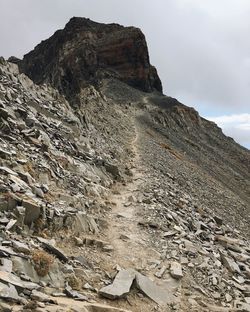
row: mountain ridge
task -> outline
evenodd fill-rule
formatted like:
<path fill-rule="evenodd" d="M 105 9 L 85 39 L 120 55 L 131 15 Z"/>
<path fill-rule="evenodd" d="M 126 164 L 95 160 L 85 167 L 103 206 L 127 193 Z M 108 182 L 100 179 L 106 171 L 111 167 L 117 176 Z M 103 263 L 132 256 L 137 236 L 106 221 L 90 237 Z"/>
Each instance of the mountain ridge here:
<path fill-rule="evenodd" d="M 199 116 L 197 111 L 163 94 L 158 75 L 151 71 L 145 38 L 138 29 L 112 24 L 104 26 L 84 18 L 73 18 L 65 28 L 43 42 L 20 61 L 12 58 L 8 62 L 0 58 L 0 297 L 4 299 L 0 304 L 0 309 L 28 312 L 84 311 L 93 312 L 129 312 L 154 311 L 165 312 L 250 311 L 249 297 L 250 261 L 249 227 L 250 217 L 249 193 L 250 187 L 250 160 L 249 151 L 225 136 L 217 125 Z M 101 43 L 110 38 L 100 49 L 95 41 L 98 34 Z M 100 33 L 106 26 L 110 32 L 107 36 Z M 104 66 L 100 66 L 99 51 L 105 61 Z M 70 70 L 70 75 L 64 75 L 66 70 Z"/>

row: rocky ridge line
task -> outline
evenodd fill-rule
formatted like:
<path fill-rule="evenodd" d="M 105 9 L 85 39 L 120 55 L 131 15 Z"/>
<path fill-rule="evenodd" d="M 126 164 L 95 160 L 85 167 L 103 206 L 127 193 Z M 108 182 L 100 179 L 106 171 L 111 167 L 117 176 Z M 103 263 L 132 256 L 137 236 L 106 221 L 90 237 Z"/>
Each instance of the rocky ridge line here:
<path fill-rule="evenodd" d="M 127 70 L 135 69 L 136 75 L 142 72 L 134 67 L 134 52 L 146 67 L 139 89 L 149 85 L 147 48 L 142 40 L 142 50 L 133 44 L 142 38 L 138 30 L 113 24 L 105 26 L 85 19 L 73 18 L 67 27 L 39 46 L 39 53 L 31 52 L 29 62 L 36 68 L 43 57 L 55 51 L 64 62 L 59 66 L 46 61 L 44 75 L 38 83 L 51 82 L 58 90 L 43 84 L 38 86 L 18 70 L 17 66 L 0 59 L 0 129 L 1 133 L 0 228 L 0 295 L 4 300 L 0 307 L 8 311 L 69 311 L 147 311 L 250 311 L 249 281 L 250 255 L 248 236 L 249 188 L 249 152 L 224 135 L 218 127 L 200 117 L 197 112 L 158 92 L 145 93 L 131 86 Z M 88 59 L 95 55 L 95 50 L 83 48 L 84 35 L 90 40 L 108 30 L 112 30 L 108 37 L 128 44 L 130 36 L 133 43 L 128 54 L 133 61 L 128 63 L 123 50 L 115 54 L 121 67 L 105 69 L 99 64 L 93 80 L 83 75 L 89 74 L 84 52 L 89 51 Z M 72 72 L 63 83 L 64 71 L 69 64 Z M 78 54 L 83 62 L 79 68 L 76 61 Z M 63 35 L 64 43 L 55 41 Z M 110 58 L 111 44 L 107 51 Z M 13 63 L 21 63 L 12 57 Z M 134 33 L 140 36 L 135 41 Z M 134 81 L 132 86 L 139 87 Z"/>

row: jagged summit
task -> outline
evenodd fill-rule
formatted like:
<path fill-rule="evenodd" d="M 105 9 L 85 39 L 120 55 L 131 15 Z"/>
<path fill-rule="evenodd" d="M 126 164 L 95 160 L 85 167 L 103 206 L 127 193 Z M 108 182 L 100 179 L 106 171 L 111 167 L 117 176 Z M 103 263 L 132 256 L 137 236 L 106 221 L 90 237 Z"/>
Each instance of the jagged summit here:
<path fill-rule="evenodd" d="M 85 18 L 73 17 L 66 25 L 64 29 L 55 32 L 53 36 L 37 45 L 34 50 L 24 56 L 23 60 L 19 64 L 21 70 L 31 78 L 35 83 L 49 83 L 63 93 L 68 97 L 79 93 L 80 89 L 90 83 L 96 83 L 104 77 L 114 77 L 130 85 L 143 91 L 150 92 L 154 90 L 162 92 L 162 87 L 161 82 L 154 67 L 150 65 L 148 50 L 145 37 L 139 28 L 131 27 L 126 27 L 116 24 L 107 24 L 97 23 Z"/>

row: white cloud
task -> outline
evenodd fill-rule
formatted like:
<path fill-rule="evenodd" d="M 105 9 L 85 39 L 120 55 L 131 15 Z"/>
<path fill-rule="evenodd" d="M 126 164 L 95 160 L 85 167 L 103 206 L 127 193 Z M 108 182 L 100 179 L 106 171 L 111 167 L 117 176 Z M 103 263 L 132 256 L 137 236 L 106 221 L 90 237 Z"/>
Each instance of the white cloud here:
<path fill-rule="evenodd" d="M 249 148 L 250 146 L 250 114 L 248 113 L 243 113 L 245 114 L 240 114 L 226 115 L 214 117 L 206 117 L 206 119 L 213 121 L 219 125 L 222 129 L 225 134 L 233 138 L 239 143 Z"/>
<path fill-rule="evenodd" d="M 226 115 L 214 117 L 207 117 L 207 119 L 208 119 L 215 122 L 219 125 L 224 126 L 230 124 L 230 125 L 234 124 L 243 123 L 250 124 L 250 114 L 246 113 L 244 114 L 238 114 Z"/>

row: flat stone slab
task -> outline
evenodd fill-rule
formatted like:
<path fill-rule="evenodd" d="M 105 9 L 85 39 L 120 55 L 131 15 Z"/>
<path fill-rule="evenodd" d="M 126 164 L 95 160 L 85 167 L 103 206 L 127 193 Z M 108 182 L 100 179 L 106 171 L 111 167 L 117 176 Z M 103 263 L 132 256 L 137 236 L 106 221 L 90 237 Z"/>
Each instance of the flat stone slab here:
<path fill-rule="evenodd" d="M 14 301 L 20 301 L 21 298 L 19 296 L 17 292 L 17 291 L 13 285 L 7 285 L 3 283 L 0 282 L 0 298 L 1 298 Z"/>
<path fill-rule="evenodd" d="M 87 301 L 88 299 L 87 297 L 74 290 L 69 286 L 68 285 L 65 289 L 65 291 L 66 295 L 75 299 L 82 301 Z"/>
<path fill-rule="evenodd" d="M 221 259 L 224 266 L 232 273 L 236 273 L 241 274 L 241 271 L 238 265 L 235 261 L 228 257 L 222 254 L 221 255 Z"/>
<path fill-rule="evenodd" d="M 4 258 L 0 259 L 0 271 L 11 272 L 12 272 L 13 264 L 12 265 L 12 260 L 11 260 L 7 258 Z"/>
<path fill-rule="evenodd" d="M 180 286 L 180 282 L 176 281 L 170 277 L 171 281 L 168 281 L 160 286 L 158 285 L 147 277 L 139 273 L 133 269 L 128 269 L 126 270 L 121 270 L 116 276 L 112 284 L 104 287 L 99 291 L 99 294 L 109 299 L 113 300 L 119 298 L 125 297 L 129 292 L 134 280 L 136 281 L 136 285 L 138 289 L 142 291 L 145 295 L 158 304 L 162 306 L 165 306 L 169 304 L 178 302 L 178 298 L 174 295 L 175 289 Z"/>
<path fill-rule="evenodd" d="M 9 168 L 7 167 L 1 166 L 0 168 L 0 172 L 7 175 L 10 174 L 14 176 L 17 176 L 18 174 Z"/>
<path fill-rule="evenodd" d="M 18 252 L 26 254 L 30 254 L 30 250 L 29 246 L 24 243 L 17 241 L 13 241 L 13 244 L 12 245 L 14 250 Z"/>
<path fill-rule="evenodd" d="M 59 310 L 62 312 L 67 312 L 72 309 L 72 311 L 81 312 L 132 312 L 131 310 L 127 310 L 120 308 L 113 307 L 109 305 L 94 303 L 80 302 L 70 298 L 57 297 L 56 299 L 58 305 L 47 305 L 46 308 L 46 312 L 58 312 Z"/>
<path fill-rule="evenodd" d="M 179 279 L 183 277 L 182 267 L 181 264 L 180 264 L 177 262 L 172 262 L 171 265 L 170 269 L 170 273 L 173 278 Z"/>
<path fill-rule="evenodd" d="M 135 278 L 136 272 L 136 271 L 132 269 L 127 269 L 129 270 L 123 270 L 119 271 L 114 280 L 112 284 L 102 288 L 99 292 L 99 294 L 105 297 L 113 300 L 119 298 L 126 296 L 129 292 L 132 284 Z"/>
<path fill-rule="evenodd" d="M 43 282 L 46 284 L 50 283 L 51 287 L 58 288 L 63 288 L 65 283 L 64 276 L 64 275 L 61 270 L 60 270 L 58 261 L 56 259 L 54 262 L 51 266 L 49 272 L 50 273 L 43 277 L 38 276 L 37 272 L 36 272 L 32 263 L 27 259 L 22 258 L 15 256 L 17 257 L 12 257 L 13 268 L 12 272 L 19 276 L 22 274 L 22 273 L 30 278 L 31 282 L 36 283 Z"/>
<path fill-rule="evenodd" d="M 48 250 L 48 251 L 52 253 L 60 260 L 65 261 L 63 262 L 68 262 L 68 259 L 66 255 L 58 248 L 53 245 L 52 245 L 50 241 L 40 237 L 38 238 L 39 242 L 41 242 L 44 248 Z"/>
<path fill-rule="evenodd" d="M 8 283 L 16 287 L 21 287 L 19 288 L 31 290 L 40 288 L 41 287 L 37 284 L 31 282 L 27 282 L 22 280 L 17 276 L 13 274 L 8 272 L 0 271 L 0 281 L 2 281 L 4 283 Z"/>
<path fill-rule="evenodd" d="M 40 206 L 31 200 L 23 200 L 22 203 L 22 205 L 25 209 L 25 213 L 24 224 L 29 226 L 35 221 L 39 218 L 41 209 Z"/>
<path fill-rule="evenodd" d="M 9 257 L 9 256 L 13 256 L 17 255 L 13 250 L 12 248 L 3 246 L 0 246 L 0 256 Z"/>
<path fill-rule="evenodd" d="M 177 298 L 173 295 L 172 290 L 173 289 L 168 288 L 167 283 L 163 286 L 159 286 L 157 285 L 147 277 L 139 273 L 136 273 L 136 284 L 137 286 L 145 295 L 158 304 L 162 306 L 165 306 L 174 302 L 176 302 Z"/>
<path fill-rule="evenodd" d="M 36 290 L 33 290 L 30 297 L 35 301 L 40 302 L 51 303 L 56 304 L 56 300 L 55 300 L 49 296 L 44 293 L 41 292 Z"/>

